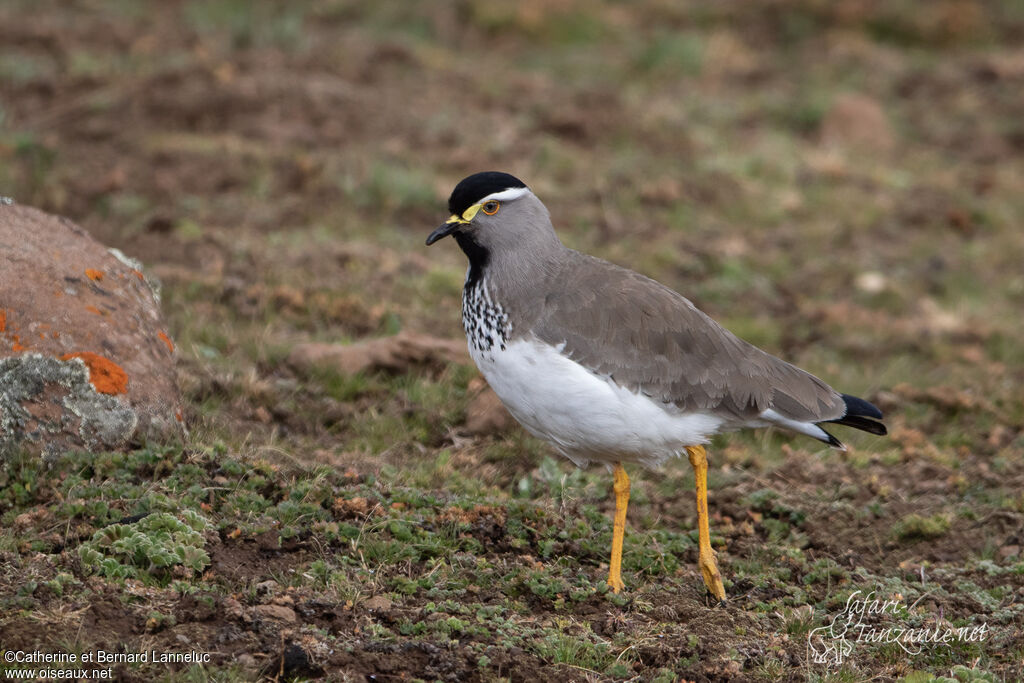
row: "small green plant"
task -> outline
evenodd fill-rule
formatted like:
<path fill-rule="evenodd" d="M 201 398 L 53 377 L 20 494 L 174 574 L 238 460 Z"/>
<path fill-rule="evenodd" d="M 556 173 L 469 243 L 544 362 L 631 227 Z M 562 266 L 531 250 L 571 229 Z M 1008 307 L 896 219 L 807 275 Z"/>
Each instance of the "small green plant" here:
<path fill-rule="evenodd" d="M 535 648 L 538 655 L 554 664 L 564 664 L 594 671 L 603 671 L 613 664 L 614 658 L 607 642 L 595 642 L 593 634 L 588 632 L 578 636 L 560 631 L 551 633 L 536 642 Z"/>
<path fill-rule="evenodd" d="M 159 580 L 168 578 L 172 569 L 177 566 L 189 572 L 200 572 L 211 561 L 204 548 L 203 532 L 212 527 L 205 518 L 193 510 L 184 510 L 177 516 L 167 513 L 150 514 L 133 524 L 114 524 L 96 531 L 91 540 L 79 545 L 79 556 L 84 566 L 91 568 L 99 574 L 113 578 L 153 578 Z"/>
<path fill-rule="evenodd" d="M 948 516 L 940 514 L 927 517 L 915 514 L 910 514 L 895 524 L 892 529 L 892 533 L 895 538 L 901 540 L 930 539 L 938 538 L 944 535 L 949 531 L 951 522 Z"/>
<path fill-rule="evenodd" d="M 74 577 L 67 573 L 61 572 L 53 579 L 46 582 L 45 585 L 54 595 L 59 596 L 63 595 L 66 588 L 80 584 Z"/>

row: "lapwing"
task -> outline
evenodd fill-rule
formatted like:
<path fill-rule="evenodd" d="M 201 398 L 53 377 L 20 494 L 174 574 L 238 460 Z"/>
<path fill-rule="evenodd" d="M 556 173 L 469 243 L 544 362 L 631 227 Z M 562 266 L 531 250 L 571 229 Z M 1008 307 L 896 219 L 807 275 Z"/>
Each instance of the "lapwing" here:
<path fill-rule="evenodd" d="M 823 427 L 828 424 L 844 425 L 879 435 L 887 434 L 880 410 L 866 400 L 838 392 L 818 378 L 736 337 L 675 291 L 641 274 L 565 247 L 556 235 L 547 208 L 520 179 L 503 172 L 480 172 L 458 182 L 447 203 L 452 216 L 426 238 L 427 246 L 452 235 L 470 261 L 463 289 L 462 318 L 472 359 L 511 414 L 532 434 L 551 443 L 557 451 L 582 468 L 593 462 L 605 464 L 614 474 L 615 511 L 608 584 L 616 594 L 624 588 L 621 573 L 622 546 L 630 486 L 624 462 L 654 468 L 685 451 L 695 472 L 699 544 L 699 567 L 708 590 L 720 602 L 726 597 L 709 534 L 707 498 L 707 458 L 704 446 L 714 434 L 738 429 L 774 426 L 814 438 L 840 450 L 845 446 Z"/>

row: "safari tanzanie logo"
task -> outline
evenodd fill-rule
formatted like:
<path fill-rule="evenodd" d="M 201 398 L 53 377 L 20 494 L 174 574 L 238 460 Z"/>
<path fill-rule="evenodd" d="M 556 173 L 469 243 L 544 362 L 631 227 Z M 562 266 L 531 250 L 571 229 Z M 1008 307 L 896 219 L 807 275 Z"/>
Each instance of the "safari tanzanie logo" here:
<path fill-rule="evenodd" d="M 808 635 L 808 646 L 812 663 L 838 668 L 849 658 L 854 656 L 857 643 L 885 644 L 894 643 L 911 656 L 919 655 L 925 648 L 947 646 L 955 642 L 984 642 L 990 633 L 987 624 L 967 626 L 955 626 L 944 620 L 941 613 L 933 614 L 919 606 L 927 593 L 910 605 L 904 605 L 903 596 L 897 594 L 885 599 L 877 596 L 875 590 L 865 594 L 859 589 L 849 596 L 842 611 L 834 616 L 828 625 L 811 630 Z"/>

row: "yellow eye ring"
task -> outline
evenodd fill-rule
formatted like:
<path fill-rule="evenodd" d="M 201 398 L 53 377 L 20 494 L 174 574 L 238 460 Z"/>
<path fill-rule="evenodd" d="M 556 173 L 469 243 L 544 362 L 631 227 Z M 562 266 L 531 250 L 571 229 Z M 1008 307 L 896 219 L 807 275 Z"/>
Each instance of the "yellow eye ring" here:
<path fill-rule="evenodd" d="M 497 213 L 500 207 L 500 203 L 496 201 L 492 200 L 485 203 L 480 209 L 487 215 L 493 215 Z"/>

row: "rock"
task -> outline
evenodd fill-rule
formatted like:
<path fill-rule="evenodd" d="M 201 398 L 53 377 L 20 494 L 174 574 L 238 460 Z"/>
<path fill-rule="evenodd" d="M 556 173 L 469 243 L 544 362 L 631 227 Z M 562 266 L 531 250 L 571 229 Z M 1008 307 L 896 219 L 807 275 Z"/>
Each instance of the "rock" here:
<path fill-rule="evenodd" d="M 248 669 L 255 669 L 258 665 L 257 660 L 251 655 L 247 653 L 243 653 L 236 658 L 236 662 L 243 668 Z"/>
<path fill-rule="evenodd" d="M 876 294 L 880 293 L 886 289 L 888 285 L 888 281 L 885 275 L 877 271 L 866 271 L 857 275 L 855 279 L 855 285 L 858 290 L 870 294 Z"/>
<path fill-rule="evenodd" d="M 51 457 L 73 448 L 112 450 L 148 439 L 181 438 L 184 429 L 174 371 L 173 346 L 160 313 L 157 294 L 134 263 L 116 250 L 108 250 L 71 221 L 24 206 L 0 204 L 0 250 L 5 258 L 0 276 L 0 461 L 22 448 Z"/>
<path fill-rule="evenodd" d="M 331 367 L 344 374 L 382 370 L 392 372 L 404 372 L 413 366 L 454 362 L 469 363 L 468 352 L 464 341 L 439 338 L 403 332 L 396 335 L 350 344 L 305 343 L 295 346 L 288 360 L 291 365 L 304 369 L 315 367 Z"/>
<path fill-rule="evenodd" d="M 223 600 L 222 606 L 225 616 L 229 619 L 243 620 L 245 616 L 245 611 L 240 602 L 236 598 L 228 597 Z"/>
<path fill-rule="evenodd" d="M 834 146 L 865 149 L 878 152 L 885 151 L 892 148 L 894 141 L 893 133 L 883 108 L 877 100 L 862 94 L 849 93 L 837 97 L 823 119 L 821 130 L 821 140 L 827 146 Z"/>
<path fill-rule="evenodd" d="M 1012 544 L 1010 545 L 1005 545 L 999 549 L 999 557 L 1004 560 L 1018 556 L 1021 550 L 1020 545 Z"/>
<path fill-rule="evenodd" d="M 297 616 L 293 609 L 282 605 L 270 604 L 259 605 L 254 608 L 255 613 L 260 617 L 282 621 L 290 623 L 297 621 Z"/>
<path fill-rule="evenodd" d="M 466 412 L 466 416 L 463 431 L 470 435 L 483 435 L 503 433 L 515 425 L 515 421 L 496 394 L 482 378 L 477 378 L 470 382 L 469 389 L 475 392 L 470 399 Z"/>
<path fill-rule="evenodd" d="M 386 595 L 377 595 L 370 598 L 363 603 L 363 607 L 368 610 L 377 611 L 388 611 L 392 606 L 392 602 Z"/>

